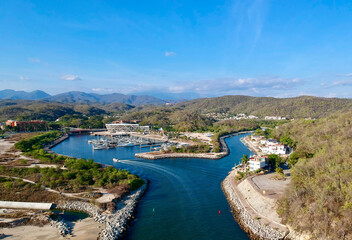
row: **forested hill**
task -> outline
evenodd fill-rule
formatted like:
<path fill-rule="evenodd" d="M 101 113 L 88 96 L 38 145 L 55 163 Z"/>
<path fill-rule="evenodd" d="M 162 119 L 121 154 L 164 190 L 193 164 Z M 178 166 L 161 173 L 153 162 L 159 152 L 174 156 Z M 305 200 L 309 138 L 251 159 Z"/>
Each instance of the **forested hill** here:
<path fill-rule="evenodd" d="M 70 104 L 53 102 L 43 101 L 19 100 L 0 100 L 0 121 L 5 121 L 9 119 L 26 120 L 40 119 L 43 120 L 54 121 L 58 118 L 63 116 L 67 114 L 71 115 L 75 114 L 87 116 L 91 116 L 109 113 L 111 112 L 118 113 L 124 112 L 135 107 L 133 106 L 121 103 L 114 103 L 106 105 L 88 105 L 76 104 L 74 105 Z"/>
<path fill-rule="evenodd" d="M 254 97 L 237 95 L 235 96 L 227 96 L 211 98 L 202 98 L 180 103 L 175 106 L 188 110 L 195 111 L 201 111 L 202 113 L 221 112 L 238 114 L 239 113 L 243 113 L 252 114 L 260 117 L 267 116 L 284 116 L 290 118 L 303 118 L 308 117 L 317 118 L 327 116 L 332 113 L 352 109 L 352 99 L 328 98 L 324 98 L 308 96 L 304 96 L 292 98 Z"/>
<path fill-rule="evenodd" d="M 296 143 L 296 148 L 293 159 L 298 157 L 298 161 L 294 166 L 291 171 L 292 180 L 287 191 L 279 203 L 279 213 L 285 222 L 287 222 L 292 226 L 299 231 L 304 231 L 313 232 L 315 239 L 352 239 L 352 230 L 351 226 L 352 220 L 352 111 L 334 115 L 327 118 L 318 119 L 314 121 L 306 120 L 295 121 L 282 125 L 273 132 L 274 136 L 279 139 L 283 136 L 291 138 L 292 142 Z"/>
<path fill-rule="evenodd" d="M 58 102 L 78 104 L 108 104 L 117 102 L 122 103 L 134 105 L 162 105 L 168 102 L 167 101 L 157 98 L 151 96 L 143 95 L 144 96 L 127 95 L 116 93 L 107 94 L 103 95 L 91 93 L 87 93 L 76 91 L 71 91 L 73 92 L 68 92 L 56 95 L 46 98 L 46 100 Z"/>
<path fill-rule="evenodd" d="M 126 95 L 119 93 L 102 94 L 79 92 L 81 91 L 72 91 L 59 94 L 52 96 L 42 91 L 38 90 L 30 92 L 21 91 L 17 91 L 9 89 L 0 90 L 0 99 L 19 100 L 39 100 L 39 99 L 53 102 L 57 102 L 75 104 L 100 104 L 121 103 L 133 105 L 137 106 L 142 105 L 162 105 L 169 102 L 169 101 L 146 95 Z"/>

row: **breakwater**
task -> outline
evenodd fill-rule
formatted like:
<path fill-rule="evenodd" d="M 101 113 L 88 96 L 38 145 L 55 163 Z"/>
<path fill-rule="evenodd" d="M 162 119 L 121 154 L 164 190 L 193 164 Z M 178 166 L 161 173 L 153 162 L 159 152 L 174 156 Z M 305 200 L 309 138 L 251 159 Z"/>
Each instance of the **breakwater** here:
<path fill-rule="evenodd" d="M 162 159 L 169 158 L 195 158 L 210 159 L 217 160 L 215 159 L 220 159 L 228 155 L 229 155 L 230 151 L 225 141 L 226 138 L 240 135 L 246 133 L 250 133 L 248 132 L 237 132 L 235 133 L 234 133 L 219 137 L 220 146 L 221 148 L 221 152 L 217 153 L 210 152 L 208 153 L 166 153 L 159 151 L 155 152 L 137 153 L 136 152 L 135 157 L 147 159 L 152 160 Z"/>
<path fill-rule="evenodd" d="M 224 180 L 221 184 L 222 188 L 227 199 L 232 209 L 234 217 L 242 229 L 249 235 L 251 239 L 257 240 L 262 239 L 279 240 L 284 239 L 287 234 L 286 232 L 282 232 L 275 229 L 262 223 L 257 219 L 256 219 L 248 212 L 246 208 L 241 201 L 239 196 L 233 188 L 234 187 L 230 182 L 235 180 L 233 179 L 234 175 L 230 173 Z"/>
<path fill-rule="evenodd" d="M 133 219 L 133 215 L 137 206 L 139 201 L 147 189 L 148 183 L 145 179 L 145 184 L 138 189 L 132 192 L 126 196 L 116 203 L 117 210 L 109 214 L 105 213 L 95 205 L 90 203 L 78 201 L 63 201 L 57 204 L 56 208 L 60 209 L 81 211 L 87 213 L 97 222 L 105 224 L 105 227 L 100 234 L 99 239 L 106 240 L 114 239 L 118 239 L 122 237 L 127 229 L 129 221 Z M 67 224 L 59 224 L 55 225 L 59 230 L 61 234 L 70 234 Z"/>
<path fill-rule="evenodd" d="M 212 153 L 171 153 L 153 152 L 149 152 L 147 153 L 137 153 L 136 152 L 135 157 L 147 159 L 152 160 L 170 158 L 190 158 L 215 159 L 219 159 L 227 155 L 227 153 L 222 153 L 218 154 Z"/>

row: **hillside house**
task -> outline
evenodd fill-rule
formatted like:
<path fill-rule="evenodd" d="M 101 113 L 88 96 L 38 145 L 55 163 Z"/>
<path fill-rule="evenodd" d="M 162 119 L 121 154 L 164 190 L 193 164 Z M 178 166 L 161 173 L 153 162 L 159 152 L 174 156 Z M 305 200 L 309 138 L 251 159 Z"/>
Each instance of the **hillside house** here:
<path fill-rule="evenodd" d="M 248 162 L 249 166 L 249 171 L 255 171 L 259 169 L 261 169 L 267 166 L 268 166 L 269 160 L 268 161 L 268 156 L 252 156 L 254 157 L 250 157 Z"/>

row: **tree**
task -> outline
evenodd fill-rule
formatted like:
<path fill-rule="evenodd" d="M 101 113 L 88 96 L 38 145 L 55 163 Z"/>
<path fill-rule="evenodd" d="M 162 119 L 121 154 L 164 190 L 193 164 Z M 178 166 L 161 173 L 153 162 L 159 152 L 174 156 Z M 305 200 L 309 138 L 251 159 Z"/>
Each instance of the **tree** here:
<path fill-rule="evenodd" d="M 246 169 L 247 172 L 247 166 L 249 159 L 248 155 L 246 155 L 244 154 L 241 159 L 242 164 L 243 164 Z"/>
<path fill-rule="evenodd" d="M 293 152 L 290 156 L 288 160 L 288 163 L 291 169 L 297 162 L 298 162 L 299 158 L 297 154 L 298 153 Z"/>

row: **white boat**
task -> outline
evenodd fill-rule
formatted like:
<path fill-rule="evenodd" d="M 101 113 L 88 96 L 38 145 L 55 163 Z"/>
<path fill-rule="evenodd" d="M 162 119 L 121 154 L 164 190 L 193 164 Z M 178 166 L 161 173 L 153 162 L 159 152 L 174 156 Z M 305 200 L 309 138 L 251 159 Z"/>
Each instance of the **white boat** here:
<path fill-rule="evenodd" d="M 115 162 L 118 162 L 119 161 L 118 158 L 113 158 L 114 163 Z"/>
<path fill-rule="evenodd" d="M 125 144 L 121 145 L 124 147 L 134 146 L 135 144 L 132 142 L 130 142 Z"/>
<path fill-rule="evenodd" d="M 97 145 L 93 146 L 93 149 L 96 150 L 101 150 L 107 148 L 104 146 L 100 145 Z"/>

